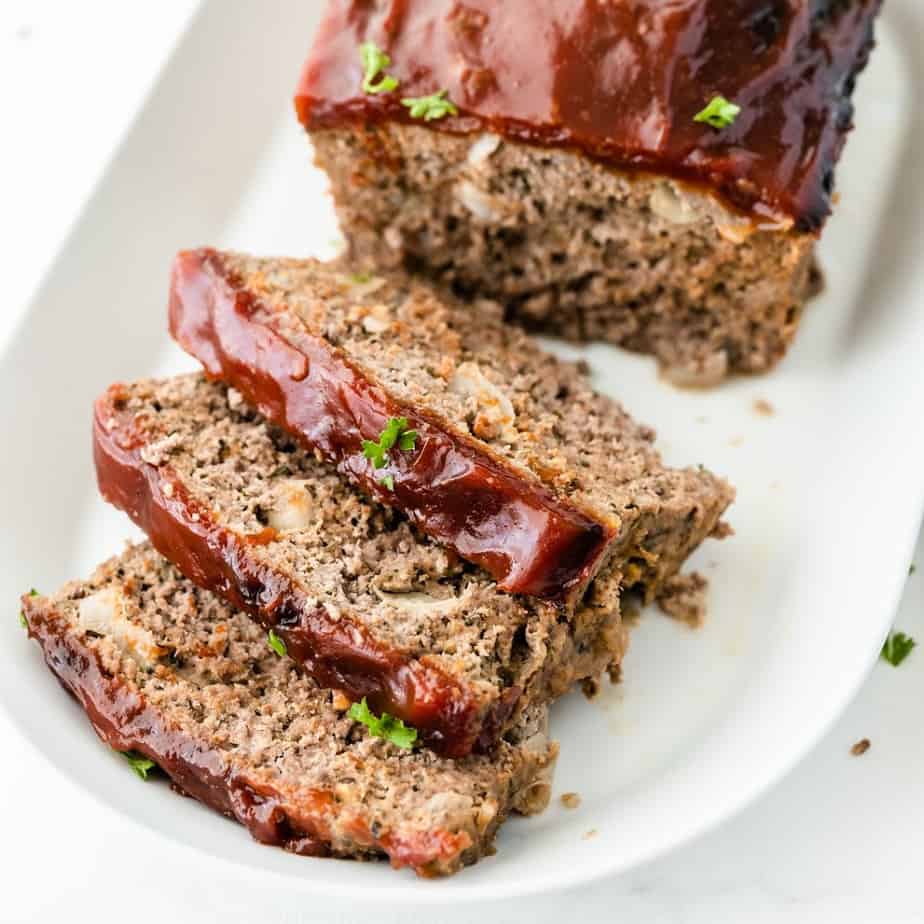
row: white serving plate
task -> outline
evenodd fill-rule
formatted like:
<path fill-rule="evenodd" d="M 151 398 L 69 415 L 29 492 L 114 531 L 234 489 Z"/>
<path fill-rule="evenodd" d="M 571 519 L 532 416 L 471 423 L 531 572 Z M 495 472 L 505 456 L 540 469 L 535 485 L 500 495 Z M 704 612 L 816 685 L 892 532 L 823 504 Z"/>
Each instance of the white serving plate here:
<path fill-rule="evenodd" d="M 497 856 L 447 882 L 427 883 L 383 865 L 310 860 L 259 846 L 242 829 L 155 784 L 144 787 L 96 739 L 78 710 L 62 693 L 13 618 L 0 623 L 0 698 L 21 731 L 62 773 L 151 831 L 240 866 L 243 876 L 284 876 L 288 887 L 319 893 L 429 902 L 508 896 L 557 888 L 629 868 L 696 835 L 733 813 L 782 776 L 821 736 L 855 692 L 874 660 L 897 605 L 924 505 L 924 377 L 920 355 L 924 339 L 924 186 L 921 182 L 924 119 L 912 95 L 924 68 L 914 46 L 924 27 L 924 12 L 915 0 L 890 0 L 880 26 L 880 46 L 858 88 L 858 126 L 839 172 L 842 201 L 820 248 L 828 289 L 811 307 L 794 351 L 775 373 L 708 392 L 679 392 L 660 382 L 651 361 L 602 346 L 583 350 L 602 388 L 619 397 L 637 417 L 658 427 L 668 461 L 705 464 L 733 480 L 740 492 L 730 517 L 738 535 L 724 543 L 707 543 L 693 563 L 712 579 L 710 620 L 697 633 L 650 612 L 635 631 L 623 682 L 590 703 L 575 694 L 553 708 L 553 732 L 562 744 L 555 793 L 580 792 L 581 808 L 567 811 L 556 800 L 542 817 L 510 821 L 500 837 Z M 337 229 L 288 101 L 317 15 L 317 4 L 279 0 L 269 20 L 261 4 L 228 6 L 213 0 L 194 21 L 0 361 L 6 450 L 0 457 L 7 526 L 0 537 L 2 597 L 9 602 L 32 585 L 47 589 L 87 572 L 135 533 L 122 515 L 98 501 L 88 449 L 91 400 L 112 381 L 195 368 L 164 334 L 167 269 L 177 248 L 208 243 L 266 253 L 331 255 Z M 777 411 L 769 417 L 754 412 L 755 399 L 769 401 Z"/>

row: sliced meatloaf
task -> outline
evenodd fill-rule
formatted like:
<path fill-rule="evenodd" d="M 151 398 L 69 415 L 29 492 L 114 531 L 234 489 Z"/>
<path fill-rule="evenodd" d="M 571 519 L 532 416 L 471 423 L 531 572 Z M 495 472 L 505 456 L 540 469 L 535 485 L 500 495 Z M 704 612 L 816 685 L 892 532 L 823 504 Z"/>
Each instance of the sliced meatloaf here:
<path fill-rule="evenodd" d="M 652 598 L 706 536 L 722 532 L 720 517 L 734 495 L 729 485 L 700 467 L 680 470 L 665 467 L 653 445 L 653 431 L 634 422 L 616 402 L 593 392 L 583 372 L 543 351 L 530 337 L 502 322 L 494 303 L 464 305 L 405 274 L 351 275 L 341 266 L 303 260 L 268 259 L 206 250 L 180 253 L 174 267 L 170 305 L 171 329 L 178 342 L 201 361 L 209 375 L 229 382 L 266 415 L 369 494 L 403 511 L 421 530 L 493 575 L 503 589 L 575 605 L 595 577 L 617 572 Z M 380 455 L 373 445 L 399 420 L 411 437 Z"/>
<path fill-rule="evenodd" d="M 136 546 L 101 566 L 89 581 L 73 581 L 51 597 L 25 596 L 21 604 L 30 635 L 40 643 L 49 669 L 80 703 L 101 739 L 117 751 L 130 751 L 154 761 L 180 790 L 243 824 L 257 840 L 306 855 L 366 858 L 386 855 L 395 867 L 409 866 L 423 876 L 448 874 L 490 852 L 496 831 L 509 811 L 531 813 L 545 807 L 557 746 L 545 739 L 543 710 L 536 710 L 488 757 L 472 757 L 456 762 L 370 735 L 365 726 L 351 720 L 344 696 L 322 689 L 267 645 L 265 633 L 250 619 L 186 579 L 147 544 Z"/>
<path fill-rule="evenodd" d="M 574 611 L 500 591 L 488 575 L 416 532 L 397 512 L 363 500 L 333 471 L 251 410 L 236 392 L 195 375 L 112 387 L 97 403 L 94 430 L 95 459 L 101 493 L 147 532 L 154 546 L 192 580 L 255 616 L 317 682 L 402 719 L 417 729 L 424 744 L 454 758 L 492 747 L 531 704 L 548 702 L 583 678 L 594 678 L 620 662 L 625 645 L 618 604 L 619 573 L 611 573 Z"/>
<path fill-rule="evenodd" d="M 596 0 L 541 0 L 528 6 L 482 0 L 330 0 L 296 95 L 296 108 L 314 143 L 317 162 L 329 175 L 337 209 L 354 259 L 421 271 L 458 291 L 496 298 L 519 320 L 577 338 L 600 338 L 654 355 L 678 384 L 713 384 L 732 371 L 762 372 L 779 360 L 793 336 L 812 280 L 812 252 L 815 239 L 831 209 L 834 169 L 852 121 L 851 93 L 872 46 L 872 26 L 882 0 L 744 0 L 600 2 Z M 363 44 L 385 54 L 371 83 L 364 78 Z M 398 84 L 390 91 L 380 83 L 384 75 Z"/>

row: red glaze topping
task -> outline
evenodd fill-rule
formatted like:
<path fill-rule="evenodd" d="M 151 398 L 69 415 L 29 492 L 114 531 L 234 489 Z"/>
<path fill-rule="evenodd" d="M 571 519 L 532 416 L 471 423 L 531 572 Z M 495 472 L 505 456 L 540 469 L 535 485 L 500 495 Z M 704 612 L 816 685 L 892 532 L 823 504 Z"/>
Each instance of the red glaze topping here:
<path fill-rule="evenodd" d="M 303 855 L 328 856 L 336 825 L 337 801 L 329 790 L 317 789 L 298 794 L 298 815 L 288 813 L 284 806 L 291 803 L 265 783 L 258 784 L 239 773 L 227 773 L 223 755 L 168 724 L 158 710 L 150 707 L 140 695 L 104 669 L 96 653 L 68 632 L 64 623 L 44 599 L 25 595 L 21 600 L 30 635 L 40 643 L 48 668 L 81 705 L 100 738 L 116 751 L 135 751 L 154 761 L 170 777 L 173 787 L 244 825 L 255 840 Z M 425 878 L 449 867 L 472 842 L 467 833 L 439 829 L 403 837 L 391 831 L 376 837 L 366 823 L 356 818 L 349 832 L 359 845 L 383 851 L 395 867 L 409 866 Z"/>
<path fill-rule="evenodd" d="M 833 170 L 852 120 L 851 95 L 856 74 L 864 66 L 872 43 L 872 24 L 882 0 L 464 0 L 331 0 L 297 90 L 296 108 L 309 131 L 353 122 L 412 121 L 436 130 L 460 133 L 490 131 L 529 143 L 574 147 L 614 165 L 663 173 L 703 185 L 759 219 L 792 219 L 798 229 L 816 231 L 830 212 Z M 393 59 L 387 72 L 401 81 L 395 93 L 363 94 L 359 45 L 371 39 Z M 445 88 L 460 115 L 427 122 L 412 119 L 400 99 L 428 95 Z M 719 130 L 693 120 L 716 94 L 742 107 L 733 125 Z"/>
<path fill-rule="evenodd" d="M 303 446 L 317 451 L 367 493 L 401 510 L 423 531 L 489 572 L 506 591 L 570 602 L 577 598 L 595 573 L 614 534 L 539 484 L 503 467 L 474 443 L 464 443 L 414 408 L 401 405 L 364 377 L 337 349 L 321 337 L 305 337 L 309 346 L 297 348 L 275 330 L 272 312 L 254 299 L 225 268 L 218 253 L 207 250 L 180 253 L 173 268 L 170 310 L 170 330 L 181 346 L 202 362 L 208 375 L 230 383 L 268 418 L 291 433 Z M 414 453 L 394 453 L 390 469 L 394 474 L 394 491 L 383 487 L 381 474 L 362 453 L 363 439 L 377 440 L 389 417 L 406 417 L 419 436 Z"/>
<path fill-rule="evenodd" d="M 250 614 L 283 640 L 289 657 L 301 664 L 322 687 L 344 690 L 354 701 L 366 696 L 375 712 L 387 711 L 417 728 L 423 742 L 442 755 L 456 758 L 496 743 L 522 691 L 512 687 L 497 702 L 485 704 L 475 693 L 441 669 L 379 642 L 363 625 L 342 615 L 334 620 L 323 606 L 306 602 L 304 591 L 281 573 L 270 568 L 253 555 L 249 539 L 217 524 L 209 510 L 187 494 L 182 481 L 168 465 L 153 466 L 140 457 L 145 441 L 129 413 L 121 409 L 121 386 L 114 386 L 97 401 L 94 423 L 94 455 L 100 492 L 106 500 L 124 511 L 148 535 L 153 545 L 189 579 Z"/>

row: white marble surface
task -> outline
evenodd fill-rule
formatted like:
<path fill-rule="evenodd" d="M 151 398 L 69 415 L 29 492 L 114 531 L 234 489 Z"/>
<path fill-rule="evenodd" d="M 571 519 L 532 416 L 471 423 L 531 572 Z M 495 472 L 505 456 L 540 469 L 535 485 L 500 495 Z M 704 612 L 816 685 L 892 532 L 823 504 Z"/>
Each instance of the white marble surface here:
<path fill-rule="evenodd" d="M 924 700 L 924 647 L 896 670 L 881 661 L 848 711 L 800 767 L 754 805 L 715 832 L 643 868 L 583 890 L 508 904 L 438 910 L 437 921 L 588 920 L 648 922 L 900 922 L 924 920 L 924 893 L 917 878 L 924 846 L 924 735 L 920 734 L 920 705 Z M 0 315 L 0 344 L 15 333 L 15 321 L 107 162 L 195 3 L 191 0 L 164 0 L 148 5 L 92 0 L 80 2 L 0 2 L 0 105 L 4 128 L 0 157 L 0 201 L 4 204 L 0 246 L 6 258 L 4 309 Z M 106 921 L 398 921 L 415 914 L 415 909 L 311 902 L 148 835 L 63 780 L 20 738 L 0 711 L 0 883 L 0 920 L 13 922 Z M 921 571 L 910 578 L 896 625 L 924 640 L 924 538 L 915 553 Z M 851 744 L 867 736 L 873 745 L 863 757 L 850 756 Z"/>

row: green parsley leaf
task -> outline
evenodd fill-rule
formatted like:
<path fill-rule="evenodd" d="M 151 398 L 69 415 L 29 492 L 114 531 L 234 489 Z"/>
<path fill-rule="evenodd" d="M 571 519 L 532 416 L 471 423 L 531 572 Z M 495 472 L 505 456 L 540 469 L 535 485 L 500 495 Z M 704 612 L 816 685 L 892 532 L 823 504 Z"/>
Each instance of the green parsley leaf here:
<path fill-rule="evenodd" d="M 398 85 L 398 80 L 391 75 L 383 74 L 378 83 L 373 83 L 374 79 L 387 68 L 391 65 L 391 58 L 372 41 L 363 43 L 360 47 L 360 55 L 364 71 L 364 78 L 362 84 L 362 88 L 365 93 L 374 94 L 393 91 Z"/>
<path fill-rule="evenodd" d="M 389 451 L 397 444 L 402 451 L 409 451 L 415 448 L 417 436 L 417 430 L 408 429 L 408 419 L 403 417 L 397 418 L 391 417 L 387 422 L 377 442 L 368 440 L 363 440 L 362 447 L 364 456 L 371 461 L 376 469 L 386 467 Z"/>
<path fill-rule="evenodd" d="M 127 761 L 135 774 L 141 779 L 146 781 L 149 772 L 156 767 L 155 762 L 147 758 L 132 751 L 120 752 Z"/>
<path fill-rule="evenodd" d="M 32 597 L 36 597 L 40 595 L 38 591 L 34 588 L 31 588 L 29 592 L 29 596 Z"/>
<path fill-rule="evenodd" d="M 348 275 L 348 280 L 352 283 L 358 285 L 363 285 L 372 281 L 374 277 L 371 273 L 365 272 L 356 272 Z"/>
<path fill-rule="evenodd" d="M 380 483 L 384 486 L 390 491 L 394 491 L 394 477 L 389 474 L 380 479 Z"/>
<path fill-rule="evenodd" d="M 897 667 L 904 661 L 916 646 L 915 640 L 901 631 L 890 633 L 883 645 L 881 652 L 881 658 L 889 662 L 892 666 Z"/>
<path fill-rule="evenodd" d="M 268 632 L 267 642 L 269 646 L 275 653 L 281 657 L 287 655 L 287 649 L 283 640 L 271 629 Z"/>
<path fill-rule="evenodd" d="M 411 749 L 417 738 L 417 730 L 412 727 L 405 725 L 403 721 L 384 712 L 379 718 L 370 710 L 365 697 L 360 702 L 351 704 L 348 715 L 351 719 L 366 726 L 372 736 L 386 739 L 400 748 Z"/>
<path fill-rule="evenodd" d="M 362 444 L 363 455 L 373 463 L 374 468 L 381 468 L 386 465 L 387 457 L 387 452 L 376 442 L 368 440 L 364 440 Z"/>
<path fill-rule="evenodd" d="M 714 128 L 719 129 L 732 125 L 741 111 L 741 107 L 719 95 L 713 98 L 706 107 L 694 117 L 694 121 L 708 124 Z"/>
<path fill-rule="evenodd" d="M 442 90 L 427 97 L 407 98 L 401 100 L 402 105 L 409 107 L 411 118 L 421 118 L 427 121 L 443 118 L 447 115 L 458 115 L 458 109 L 450 100 L 446 99 L 447 90 Z"/>

